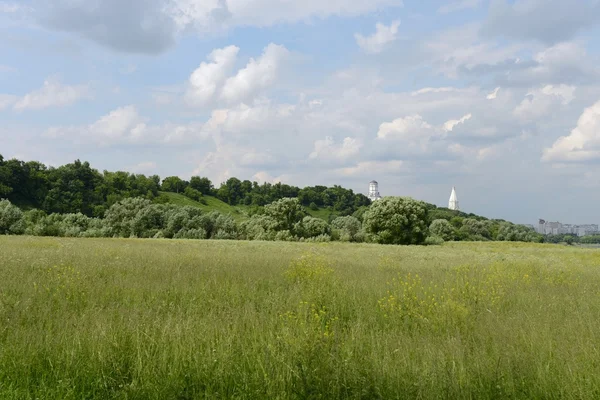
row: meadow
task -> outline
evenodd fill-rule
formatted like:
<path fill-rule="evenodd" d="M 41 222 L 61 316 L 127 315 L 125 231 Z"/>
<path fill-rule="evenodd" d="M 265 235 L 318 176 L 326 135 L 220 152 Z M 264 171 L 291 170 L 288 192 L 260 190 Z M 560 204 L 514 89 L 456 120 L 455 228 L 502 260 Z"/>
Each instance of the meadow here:
<path fill-rule="evenodd" d="M 447 243 L 442 246 L 385 246 L 372 244 L 116 239 L 51 238 L 0 235 L 0 399 L 335 399 L 340 398 L 363 399 L 509 399 L 600 399 L 600 250 L 565 246 L 515 243 Z"/>

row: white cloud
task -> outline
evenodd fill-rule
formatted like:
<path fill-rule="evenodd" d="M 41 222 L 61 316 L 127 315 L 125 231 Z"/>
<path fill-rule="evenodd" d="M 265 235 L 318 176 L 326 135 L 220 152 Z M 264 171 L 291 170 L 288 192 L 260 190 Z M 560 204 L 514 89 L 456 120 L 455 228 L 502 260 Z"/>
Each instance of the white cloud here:
<path fill-rule="evenodd" d="M 19 12 L 24 10 L 28 8 L 13 2 L 1 2 L 0 5 L 0 13 L 5 13 L 10 14 Z"/>
<path fill-rule="evenodd" d="M 144 173 L 146 174 L 151 173 L 155 171 L 157 167 L 157 163 L 150 161 L 145 161 L 147 162 L 143 162 L 139 163 L 132 167 L 131 167 L 127 169 L 131 171 L 134 173 Z"/>
<path fill-rule="evenodd" d="M 524 121 L 535 121 L 549 114 L 555 108 L 569 104 L 575 98 L 575 94 L 576 87 L 567 85 L 562 85 L 547 85 L 541 88 L 532 90 L 528 93 L 521 103 L 515 108 L 514 113 L 517 117 Z"/>
<path fill-rule="evenodd" d="M 593 160 L 600 159 L 600 100 L 590 107 L 585 109 L 579 119 L 576 127 L 571 131 L 570 135 L 559 138 L 551 147 L 544 150 L 542 160 L 556 162 L 583 162 Z"/>
<path fill-rule="evenodd" d="M 283 23 L 292 23 L 313 18 L 326 18 L 330 16 L 356 16 L 387 7 L 402 6 L 402 0 L 355 0 L 350 2 L 346 0 L 334 0 L 326 1 L 316 0 L 294 1 L 268 0 L 237 0 L 233 1 L 213 0 L 200 1 L 194 0 L 173 0 L 167 9 L 182 30 L 190 26 L 200 30 L 220 29 L 224 27 L 247 26 L 258 26 L 263 27 Z"/>
<path fill-rule="evenodd" d="M 416 96 L 426 94 L 428 94 L 435 93 L 433 94 L 446 93 L 459 91 L 459 89 L 452 87 L 441 87 L 437 88 L 427 87 L 418 90 L 411 93 L 412 96 Z"/>
<path fill-rule="evenodd" d="M 343 168 L 336 171 L 342 175 L 349 176 L 372 176 L 373 174 L 377 174 L 381 175 L 390 173 L 393 174 L 397 174 L 405 169 L 405 162 L 400 160 L 393 160 L 389 161 L 366 161 L 357 163 L 355 166 Z"/>
<path fill-rule="evenodd" d="M 235 46 L 227 46 L 227 47 L 213 50 L 208 57 L 209 63 L 203 62 L 191 75 L 189 79 L 189 86 L 186 95 L 186 99 L 190 104 L 203 105 L 207 103 L 215 97 L 218 90 L 220 90 L 228 74 L 234 67 L 239 48 Z"/>
<path fill-rule="evenodd" d="M 426 138 L 432 136 L 435 132 L 435 128 L 424 120 L 419 114 L 408 117 L 398 118 L 391 122 L 386 122 L 381 124 L 378 131 L 377 136 L 380 139 L 388 139 L 393 138 L 411 140 L 415 139 L 415 137 Z"/>
<path fill-rule="evenodd" d="M 366 37 L 361 34 L 357 33 L 354 35 L 357 43 L 360 48 L 367 53 L 373 54 L 382 52 L 388 44 L 396 40 L 398 29 L 400 25 L 400 21 L 394 21 L 388 26 L 378 22 L 376 25 L 376 31 L 371 35 Z"/>
<path fill-rule="evenodd" d="M 472 114 L 468 114 L 457 120 L 450 120 L 445 123 L 444 122 L 443 129 L 448 132 L 452 132 L 454 128 L 460 124 L 464 124 L 464 123 L 472 118 Z"/>
<path fill-rule="evenodd" d="M 15 103 L 14 108 L 17 112 L 30 109 L 37 110 L 53 107 L 63 107 L 74 103 L 82 99 L 90 97 L 90 88 L 86 85 L 78 85 L 74 86 L 64 85 L 58 81 L 53 79 L 46 80 L 41 88 L 27 94 L 21 98 Z"/>
<path fill-rule="evenodd" d="M 451 2 L 442 6 L 436 11 L 441 14 L 446 14 L 450 13 L 464 10 L 468 9 L 477 8 L 481 5 L 482 0 L 461 0 L 457 1 Z"/>
<path fill-rule="evenodd" d="M 17 100 L 17 96 L 2 94 L 0 94 L 0 111 L 4 109 L 12 106 Z"/>
<path fill-rule="evenodd" d="M 317 140 L 314 144 L 314 150 L 309 156 L 310 159 L 339 160 L 345 160 L 351 157 L 357 156 L 362 145 L 356 138 L 345 137 L 341 145 L 337 145 L 332 137 L 328 136 L 323 140 Z"/>
<path fill-rule="evenodd" d="M 161 125 L 148 125 L 148 119 L 141 116 L 135 106 L 130 105 L 118 108 L 103 116 L 93 123 L 87 126 L 54 127 L 49 129 L 44 133 L 45 137 L 53 138 L 68 137 L 79 143 L 96 143 L 106 146 L 117 144 L 151 143 L 172 144 L 186 143 L 193 140 L 204 139 L 207 135 L 203 129 L 203 125 L 198 123 L 180 124 L 165 123 Z"/>
<path fill-rule="evenodd" d="M 489 100 L 495 100 L 497 97 L 498 93 L 500 89 L 500 87 L 498 87 L 493 90 L 495 91 L 493 91 L 486 96 L 486 99 Z"/>
<path fill-rule="evenodd" d="M 233 103 L 245 100 L 255 95 L 260 91 L 265 89 L 274 83 L 283 64 L 290 55 L 289 51 L 283 46 L 270 43 L 264 50 L 262 55 L 256 60 L 251 58 L 245 68 L 239 70 L 236 75 L 227 79 L 222 89 L 221 98 L 228 102 Z"/>

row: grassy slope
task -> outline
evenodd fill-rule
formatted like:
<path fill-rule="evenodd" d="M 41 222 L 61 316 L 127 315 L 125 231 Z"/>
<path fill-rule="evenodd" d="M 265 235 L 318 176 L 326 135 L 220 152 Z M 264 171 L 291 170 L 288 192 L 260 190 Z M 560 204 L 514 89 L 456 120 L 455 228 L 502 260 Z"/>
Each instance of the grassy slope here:
<path fill-rule="evenodd" d="M 212 196 L 205 196 L 204 198 L 208 204 L 205 205 L 195 201 L 181 194 L 166 192 L 160 192 L 169 197 L 169 201 L 170 203 L 182 206 L 191 206 L 196 207 L 208 212 L 213 211 L 217 211 L 226 214 L 230 214 L 237 219 L 241 219 L 245 218 L 243 211 L 245 207 L 241 206 L 232 206 Z"/>
<path fill-rule="evenodd" d="M 208 212 L 213 211 L 218 211 L 224 214 L 230 214 L 235 218 L 240 220 L 246 218 L 244 212 L 248 208 L 244 206 L 232 206 L 212 196 L 206 196 L 204 197 L 207 202 L 207 205 L 202 204 L 191 199 L 181 194 L 166 192 L 161 192 L 169 197 L 170 203 L 183 206 L 191 206 L 200 208 Z M 325 209 L 313 210 L 307 209 L 308 213 L 313 216 L 327 221 L 331 211 Z"/>
<path fill-rule="evenodd" d="M 0 237 L 0 398 L 35 398 L 56 399 L 101 398 L 157 399 L 176 398 L 426 398 L 598 398 L 600 383 L 600 301 L 600 251 L 562 246 L 503 243 L 453 243 L 438 247 L 404 247 L 369 245 L 262 242 Z M 313 255 L 299 264 L 292 264 L 302 255 Z"/>

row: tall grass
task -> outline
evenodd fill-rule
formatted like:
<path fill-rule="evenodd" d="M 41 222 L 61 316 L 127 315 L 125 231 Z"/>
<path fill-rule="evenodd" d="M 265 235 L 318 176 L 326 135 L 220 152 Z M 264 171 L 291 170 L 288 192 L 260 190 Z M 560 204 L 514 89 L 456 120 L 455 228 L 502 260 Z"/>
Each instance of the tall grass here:
<path fill-rule="evenodd" d="M 449 244 L 439 247 L 399 247 L 334 243 L 317 245 L 304 243 L 0 237 L 0 399 L 80 399 L 84 398 L 159 399 L 230 398 L 242 399 L 425 398 L 479 399 L 496 398 L 600 398 L 600 251 L 545 245 L 501 243 Z"/>

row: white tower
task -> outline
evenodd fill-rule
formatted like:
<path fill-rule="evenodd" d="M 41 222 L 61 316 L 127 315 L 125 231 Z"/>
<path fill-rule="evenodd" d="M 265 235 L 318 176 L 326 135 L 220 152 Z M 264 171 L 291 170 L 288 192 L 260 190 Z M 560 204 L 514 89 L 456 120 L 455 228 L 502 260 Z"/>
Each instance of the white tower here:
<path fill-rule="evenodd" d="M 453 187 L 452 190 L 449 201 L 449 206 L 447 207 L 451 210 L 459 211 L 459 203 L 456 192 L 455 187 Z"/>
<path fill-rule="evenodd" d="M 373 201 L 381 199 L 381 197 L 378 190 L 378 182 L 374 180 L 370 182 L 369 187 L 369 191 L 368 198 Z"/>

